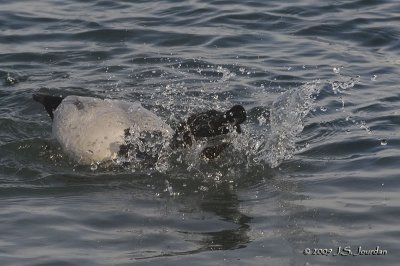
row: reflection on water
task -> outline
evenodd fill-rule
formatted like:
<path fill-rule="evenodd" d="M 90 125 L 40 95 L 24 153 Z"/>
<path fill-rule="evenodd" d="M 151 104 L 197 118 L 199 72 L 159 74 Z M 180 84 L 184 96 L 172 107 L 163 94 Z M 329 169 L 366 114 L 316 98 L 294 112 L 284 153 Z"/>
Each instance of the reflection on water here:
<path fill-rule="evenodd" d="M 295 252 L 305 243 L 318 243 L 318 235 L 308 228 L 304 229 L 302 221 L 307 220 L 311 222 L 317 217 L 316 211 L 306 209 L 299 202 L 310 199 L 302 193 L 298 183 L 284 176 L 276 177 L 273 171 L 254 168 L 251 173 L 242 174 L 242 179 L 236 181 L 224 180 L 216 184 L 214 180 L 196 179 L 169 179 L 163 189 L 163 183 L 159 181 L 160 187 L 155 190 L 163 191 L 160 195 L 165 204 L 167 219 L 179 219 L 176 230 L 178 239 L 196 244 L 193 248 L 183 251 L 179 251 L 182 247 L 174 249 L 168 248 L 161 251 L 153 250 L 134 254 L 136 259 L 143 260 L 168 256 L 196 255 L 201 256 L 208 251 L 226 251 L 246 248 L 250 245 L 258 245 L 262 246 L 264 256 L 277 252 L 268 249 L 270 241 L 280 241 L 284 240 L 288 246 L 287 252 Z M 187 221 L 199 221 L 198 229 L 193 231 L 187 229 Z M 155 254 L 149 256 L 145 254 L 150 252 Z M 244 190 L 240 187 L 251 188 Z M 254 223 L 254 217 L 258 219 Z"/>
<path fill-rule="evenodd" d="M 173 256 L 195 254 L 208 251 L 225 250 L 232 250 L 246 247 L 251 240 L 248 233 L 251 230 L 250 225 L 252 218 L 242 212 L 239 199 L 232 184 L 227 182 L 222 184 L 216 188 L 212 188 L 206 191 L 203 185 L 199 186 L 203 191 L 196 192 L 190 191 L 186 184 L 184 188 L 184 191 L 180 190 L 183 195 L 166 204 L 180 204 L 180 208 L 177 212 L 169 213 L 168 216 L 173 216 L 193 218 L 202 221 L 206 224 L 212 223 L 214 219 L 217 219 L 214 224 L 218 224 L 217 228 L 221 228 L 214 231 L 208 231 L 206 226 L 200 226 L 205 228 L 199 232 L 179 229 L 177 231 L 183 239 L 194 243 L 198 248 L 186 251 L 162 251 L 162 254 L 158 254 L 150 257 L 146 256 L 143 257 L 139 256 L 135 259 L 146 259 L 165 256 Z M 185 228 L 185 221 L 183 220 L 177 223 Z M 200 183 L 187 180 L 185 184 L 189 182 L 194 183 Z M 214 228 L 216 225 L 210 225 L 209 229 Z M 175 207 L 169 206 L 173 209 Z M 210 218 L 215 216 L 217 218 Z M 195 191 L 198 191 L 196 187 Z"/>
<path fill-rule="evenodd" d="M 219 190 L 213 193 L 208 194 L 206 199 L 202 199 L 200 206 L 202 211 L 214 213 L 220 217 L 225 221 L 235 224 L 237 228 L 215 232 L 203 233 L 205 239 L 203 243 L 206 249 L 215 250 L 221 249 L 221 250 L 241 248 L 246 247 L 246 245 L 250 240 L 248 234 L 247 234 L 250 228 L 251 217 L 248 216 L 240 212 L 240 202 L 237 195 L 233 194 L 230 189 L 225 189 L 223 190 Z"/>

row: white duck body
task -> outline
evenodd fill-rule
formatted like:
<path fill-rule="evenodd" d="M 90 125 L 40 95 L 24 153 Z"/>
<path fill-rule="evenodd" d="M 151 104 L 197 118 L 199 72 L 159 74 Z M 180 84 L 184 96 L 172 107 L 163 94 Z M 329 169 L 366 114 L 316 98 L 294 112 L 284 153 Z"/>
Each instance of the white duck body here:
<path fill-rule="evenodd" d="M 124 144 L 125 130 L 129 128 L 136 131 L 143 132 L 161 132 L 163 137 L 171 137 L 173 132 L 171 128 L 152 112 L 146 109 L 138 102 L 133 103 L 120 100 L 102 99 L 90 97 L 72 96 L 67 96 L 61 103 L 54 112 L 54 116 L 52 129 L 54 137 L 58 140 L 63 150 L 72 157 L 81 163 L 88 164 L 94 162 L 108 161 L 116 158 L 120 149 L 120 145 Z"/>

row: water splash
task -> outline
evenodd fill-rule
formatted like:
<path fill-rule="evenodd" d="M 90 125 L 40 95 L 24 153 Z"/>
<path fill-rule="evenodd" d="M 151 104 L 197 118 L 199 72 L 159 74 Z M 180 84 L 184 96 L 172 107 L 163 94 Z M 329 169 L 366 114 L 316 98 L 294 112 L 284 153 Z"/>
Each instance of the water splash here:
<path fill-rule="evenodd" d="M 297 137 L 302 131 L 304 127 L 304 121 L 309 112 L 314 108 L 315 96 L 320 90 L 319 81 L 314 81 L 316 82 L 306 84 L 298 88 L 285 92 L 273 102 L 270 112 L 270 124 L 269 126 L 270 132 L 264 135 L 264 143 L 260 144 L 261 152 L 258 152 L 258 159 L 268 162 L 271 167 L 277 167 L 282 161 L 292 157 L 296 149 L 296 143 Z"/>
<path fill-rule="evenodd" d="M 339 74 L 342 67 L 333 67 L 333 69 L 332 69 L 335 74 Z"/>
<path fill-rule="evenodd" d="M 251 167 L 255 165 L 267 165 L 273 168 L 278 166 L 281 162 L 292 157 L 296 149 L 297 136 L 303 131 L 305 118 L 314 107 L 314 103 L 321 86 L 319 81 L 315 81 L 282 93 L 272 104 L 270 110 L 263 106 L 265 110 L 259 114 L 254 121 L 249 121 L 243 125 L 243 134 L 233 132 L 223 139 L 231 144 L 215 163 L 202 159 L 201 152 L 209 143 L 204 140 L 193 140 L 193 146 L 183 150 L 171 150 L 169 138 L 155 134 L 134 133 L 126 139 L 130 148 L 127 154 L 118 158 L 117 165 L 127 165 L 131 168 L 142 169 L 149 166 L 158 171 L 163 172 L 179 168 L 191 172 L 203 172 L 212 164 L 216 171 L 223 169 L 234 173 L 236 168 Z M 195 97 L 189 96 L 181 90 L 171 90 L 171 86 L 167 86 L 161 96 L 171 100 L 163 101 L 163 108 L 171 114 L 172 120 L 176 119 L 175 123 L 180 120 L 174 116 L 182 111 L 172 104 L 173 99 L 178 93 L 182 102 L 188 103 L 187 106 L 200 106 L 207 109 L 212 108 L 220 110 L 232 104 L 227 102 L 211 107 L 210 101 L 204 100 L 200 101 Z M 140 130 L 131 130 L 131 132 L 140 132 Z"/>
<path fill-rule="evenodd" d="M 8 85 L 16 85 L 14 84 L 18 83 L 18 79 L 17 78 L 12 76 L 12 75 L 9 74 L 11 73 L 7 73 L 7 75 L 5 79 L 5 84 Z"/>
<path fill-rule="evenodd" d="M 144 131 L 136 126 L 132 126 L 129 130 L 130 134 L 125 137 L 125 143 L 121 147 L 120 153 L 115 162 L 117 165 L 131 168 L 132 169 L 139 169 L 154 168 L 161 172 L 164 171 L 166 161 L 166 157 L 170 149 L 169 146 L 169 136 L 165 136 L 161 131 Z"/>
<path fill-rule="evenodd" d="M 332 91 L 333 89 L 334 94 L 340 93 L 344 93 L 344 91 L 348 89 L 353 87 L 360 82 L 360 76 L 352 77 L 339 76 L 342 78 L 339 80 L 331 81 Z"/>
<path fill-rule="evenodd" d="M 223 66 L 218 66 L 217 69 L 217 73 L 222 73 L 223 76 L 222 77 L 218 82 L 225 82 L 231 78 L 236 76 L 236 74 L 231 72 L 227 69 L 222 67 Z"/>

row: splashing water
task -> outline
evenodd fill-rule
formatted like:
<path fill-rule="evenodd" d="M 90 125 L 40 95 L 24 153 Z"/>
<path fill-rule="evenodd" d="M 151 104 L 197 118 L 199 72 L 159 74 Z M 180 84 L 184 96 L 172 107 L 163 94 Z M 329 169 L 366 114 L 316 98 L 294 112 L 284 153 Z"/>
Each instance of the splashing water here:
<path fill-rule="evenodd" d="M 231 143 L 227 152 L 222 154 L 218 160 L 223 162 L 217 165 L 223 168 L 230 169 L 236 166 L 243 168 L 243 163 L 250 167 L 253 165 L 266 164 L 273 168 L 278 166 L 281 162 L 292 157 L 296 149 L 296 141 L 298 134 L 300 134 L 304 127 L 304 119 L 314 107 L 315 95 L 319 93 L 320 88 L 318 80 L 288 91 L 282 94 L 273 102 L 269 111 L 269 115 L 262 114 L 257 118 L 257 122 L 253 123 L 249 122 L 243 126 L 243 134 L 232 133 L 224 139 Z M 203 140 L 194 141 L 193 145 L 185 150 L 176 151 L 172 151 L 170 147 L 170 139 L 153 133 L 145 135 L 143 133 L 132 134 L 127 140 L 128 145 L 132 148 L 127 155 L 119 158 L 117 164 L 121 165 L 129 163 L 129 168 L 145 168 L 150 166 L 158 171 L 163 172 L 170 170 L 179 165 L 183 166 L 187 171 L 200 171 L 201 164 L 210 164 L 200 157 L 201 150 L 208 144 Z M 174 113 L 168 101 L 166 101 L 169 111 Z M 187 101 L 194 100 L 190 96 Z M 137 129 L 130 132 L 140 132 Z M 173 98 L 173 93 L 168 96 Z M 215 109 L 221 109 L 220 106 Z"/>
<path fill-rule="evenodd" d="M 327 81 L 331 83 L 333 93 L 340 95 L 337 100 L 340 100 L 342 104 L 342 111 L 345 112 L 345 107 L 344 109 L 345 104 L 344 99 L 342 95 L 345 95 L 347 90 L 354 87 L 356 85 L 360 83 L 360 76 L 351 77 L 344 75 L 339 75 L 339 80 L 331 81 Z M 365 130 L 365 132 L 369 135 L 373 135 L 374 133 L 369 126 L 368 126 L 366 121 L 353 118 L 353 116 L 357 115 L 351 112 L 346 112 L 347 114 L 345 118 L 346 122 L 350 121 L 351 122 L 359 128 Z M 377 75 L 373 75 L 371 78 L 371 81 L 376 81 Z M 344 131 L 348 134 L 351 132 L 348 128 Z"/>
<path fill-rule="evenodd" d="M 352 77 L 348 78 L 344 76 L 340 76 L 342 80 L 336 80 L 331 82 L 333 92 L 335 93 L 333 94 L 342 93 L 343 93 L 343 91 L 353 87 L 360 82 L 360 76 Z"/>
<path fill-rule="evenodd" d="M 131 169 L 151 168 L 153 167 L 162 172 L 165 162 L 166 156 L 169 150 L 169 136 L 166 136 L 159 131 L 144 131 L 136 126 L 132 126 L 129 131 L 130 135 L 125 137 L 124 152 L 120 154 L 115 162 L 118 165 L 123 166 L 127 166 Z"/>
<path fill-rule="evenodd" d="M 296 138 L 303 129 L 304 127 L 304 119 L 313 108 L 316 94 L 318 94 L 320 90 L 319 81 L 314 81 L 316 82 L 306 84 L 298 88 L 286 92 L 281 95 L 274 101 L 270 110 L 270 123 L 266 130 L 260 134 L 255 134 L 256 138 L 258 138 L 253 145 L 252 150 L 256 151 L 254 154 L 256 155 L 253 161 L 265 161 L 272 167 L 277 167 L 282 161 L 292 157 L 296 149 Z"/>

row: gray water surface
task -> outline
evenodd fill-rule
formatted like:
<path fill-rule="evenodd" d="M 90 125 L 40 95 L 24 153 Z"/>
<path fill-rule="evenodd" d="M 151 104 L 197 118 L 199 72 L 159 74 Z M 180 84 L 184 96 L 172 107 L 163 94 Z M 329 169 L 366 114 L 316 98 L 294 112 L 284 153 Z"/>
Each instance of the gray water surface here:
<path fill-rule="evenodd" d="M 56 1 L 0 0 L 0 265 L 347 265 L 398 265 L 400 248 L 400 187 L 399 148 L 400 4 L 397 0 L 279 1 L 248 0 L 244 1 L 130 1 L 126 0 Z M 192 113 L 210 109 L 225 110 L 235 104 L 241 104 L 248 110 L 248 119 L 231 147 L 216 160 L 209 162 L 199 159 L 195 149 L 172 156 L 163 164 L 151 169 L 90 166 L 77 164 L 61 151 L 51 135 L 51 121 L 42 107 L 30 98 L 36 92 L 58 95 L 78 95 L 140 102 L 172 126 Z M 360 245 L 364 249 L 387 249 L 387 255 L 333 256 L 340 246 L 356 252 Z M 330 255 L 303 255 L 305 248 L 333 249 Z M 271 110 L 270 121 L 264 114 Z"/>

